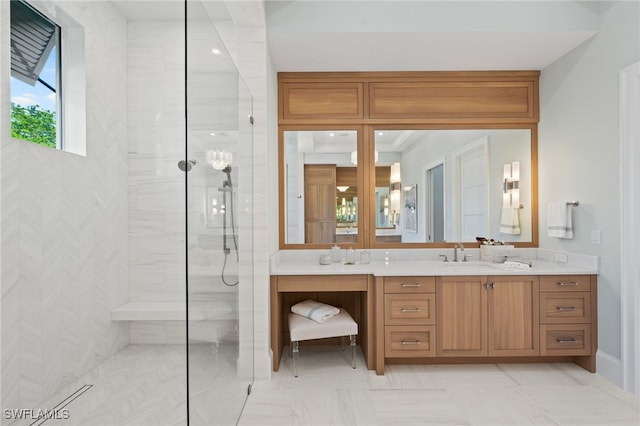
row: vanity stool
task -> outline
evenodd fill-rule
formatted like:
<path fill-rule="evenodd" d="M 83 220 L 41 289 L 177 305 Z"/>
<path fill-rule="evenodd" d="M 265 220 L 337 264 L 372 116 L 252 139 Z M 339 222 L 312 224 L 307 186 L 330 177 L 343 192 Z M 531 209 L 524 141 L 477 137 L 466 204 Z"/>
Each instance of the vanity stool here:
<path fill-rule="evenodd" d="M 299 354 L 299 349 L 298 345 L 299 341 L 310 340 L 334 337 L 342 337 L 349 336 L 351 349 L 352 363 L 352 368 L 355 369 L 356 336 L 358 333 L 358 325 L 349 314 L 344 309 L 340 308 L 340 312 L 322 323 L 317 322 L 297 314 L 289 313 L 288 318 L 288 322 L 293 355 L 293 368 L 294 376 L 298 377 L 297 365 Z"/>

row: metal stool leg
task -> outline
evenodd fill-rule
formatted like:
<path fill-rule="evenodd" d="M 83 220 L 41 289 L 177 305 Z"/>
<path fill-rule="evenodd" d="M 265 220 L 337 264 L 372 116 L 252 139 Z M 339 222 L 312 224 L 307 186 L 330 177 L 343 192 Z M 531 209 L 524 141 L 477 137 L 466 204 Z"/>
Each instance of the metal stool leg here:
<path fill-rule="evenodd" d="M 354 335 L 350 335 L 350 343 L 352 355 L 352 368 L 355 369 L 356 367 L 356 361 L 355 357 L 356 351 L 356 336 Z"/>
<path fill-rule="evenodd" d="M 293 362 L 293 369 L 294 377 L 298 377 L 298 372 L 297 363 L 298 365 L 299 352 L 298 341 L 294 341 L 292 342 Z"/>

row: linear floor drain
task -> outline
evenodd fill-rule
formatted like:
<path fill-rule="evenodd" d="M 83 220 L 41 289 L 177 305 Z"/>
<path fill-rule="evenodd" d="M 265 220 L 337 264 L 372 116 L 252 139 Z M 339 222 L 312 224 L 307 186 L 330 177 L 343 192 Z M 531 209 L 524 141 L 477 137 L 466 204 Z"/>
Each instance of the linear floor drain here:
<path fill-rule="evenodd" d="M 94 385 L 83 385 L 51 409 L 47 410 L 43 413 L 42 412 L 42 417 L 33 422 L 28 426 L 38 426 L 42 425 L 49 420 L 53 418 L 59 419 L 65 415 L 63 409 L 91 388 Z"/>

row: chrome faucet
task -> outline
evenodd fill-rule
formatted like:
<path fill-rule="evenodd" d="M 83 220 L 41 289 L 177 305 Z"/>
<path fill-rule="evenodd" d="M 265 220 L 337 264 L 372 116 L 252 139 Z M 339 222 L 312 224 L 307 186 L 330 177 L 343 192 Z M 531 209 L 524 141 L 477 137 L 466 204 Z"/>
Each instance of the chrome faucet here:
<path fill-rule="evenodd" d="M 464 247 L 462 243 L 463 242 L 459 242 L 454 244 L 454 253 L 453 262 L 457 262 L 458 260 L 458 255 L 457 250 L 459 247 L 461 251 L 464 252 Z M 467 258 L 463 256 L 463 262 Z"/>

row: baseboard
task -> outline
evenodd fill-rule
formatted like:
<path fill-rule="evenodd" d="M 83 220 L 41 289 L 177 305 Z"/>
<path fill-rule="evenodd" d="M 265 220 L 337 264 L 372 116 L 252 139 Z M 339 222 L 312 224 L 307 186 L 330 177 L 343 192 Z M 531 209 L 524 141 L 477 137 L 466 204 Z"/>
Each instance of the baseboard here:
<path fill-rule="evenodd" d="M 602 377 L 610 381 L 623 389 L 623 369 L 621 360 L 610 355 L 600 350 L 598 350 L 596 354 L 596 373 Z"/>

